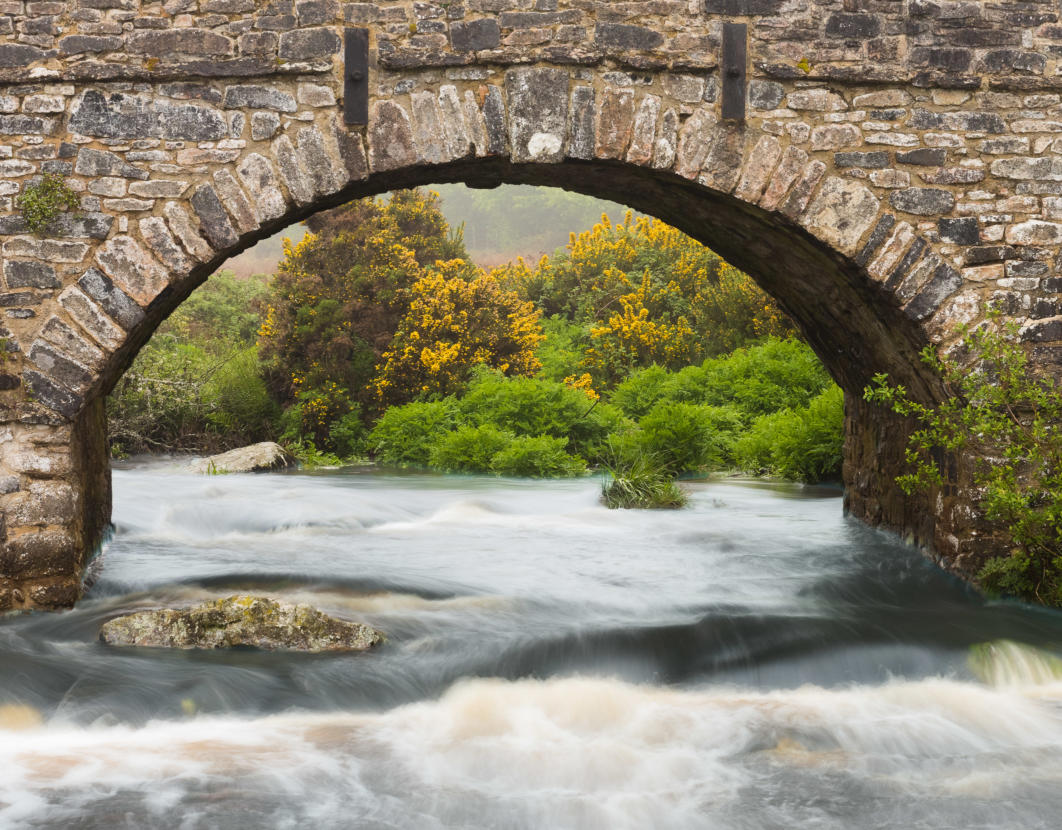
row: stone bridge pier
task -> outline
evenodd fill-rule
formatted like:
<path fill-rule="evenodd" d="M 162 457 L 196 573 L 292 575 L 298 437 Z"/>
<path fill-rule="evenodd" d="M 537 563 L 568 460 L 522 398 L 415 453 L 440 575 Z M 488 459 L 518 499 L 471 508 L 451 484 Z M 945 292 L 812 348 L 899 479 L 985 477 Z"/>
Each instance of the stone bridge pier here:
<path fill-rule="evenodd" d="M 993 302 L 1019 324 L 1037 367 L 1062 374 L 1062 279 L 1058 274 L 1062 224 L 1062 29 L 1057 0 L 629 0 L 380 0 L 0 0 L 0 586 L 0 609 L 68 607 L 79 598 L 82 573 L 111 520 L 104 397 L 160 322 L 230 256 L 292 222 L 349 199 L 407 186 L 454 180 L 487 187 L 507 181 L 554 185 L 622 202 L 683 229 L 749 273 L 790 313 L 846 393 L 845 506 L 853 516 L 900 532 L 967 577 L 992 549 L 992 530 L 979 519 L 963 463 L 945 488 L 927 498 L 907 498 L 894 486 L 909 425 L 861 402 L 862 388 L 882 370 L 930 403 L 943 393 L 917 360 L 922 347 L 952 348 L 957 323 L 978 323 Z M 20 194 L 46 174 L 58 174 L 77 195 L 80 205 L 33 234 L 19 206 Z M 345 91 L 344 32 L 351 26 L 368 30 L 367 87 Z M 368 97 L 367 125 L 349 124 L 345 112 L 360 94 Z"/>

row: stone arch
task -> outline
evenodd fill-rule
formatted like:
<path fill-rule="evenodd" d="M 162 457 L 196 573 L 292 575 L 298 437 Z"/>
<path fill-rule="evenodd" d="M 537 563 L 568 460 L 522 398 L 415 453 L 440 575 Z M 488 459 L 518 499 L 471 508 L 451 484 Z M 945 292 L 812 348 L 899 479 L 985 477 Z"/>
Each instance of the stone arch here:
<path fill-rule="evenodd" d="M 863 407 L 859 393 L 874 372 L 887 371 L 929 401 L 937 392 L 920 369 L 916 354 L 926 343 L 941 342 L 963 279 L 908 222 L 902 220 L 862 181 L 831 173 L 826 161 L 761 127 L 721 121 L 709 105 L 685 106 L 659 88 L 612 87 L 563 68 L 533 66 L 509 70 L 500 84 L 454 84 L 407 76 L 415 91 L 377 98 L 366 132 L 346 129 L 330 104 L 313 108 L 313 118 L 280 128 L 276 117 L 250 143 L 216 138 L 232 128 L 198 116 L 187 129 L 215 139 L 212 146 L 178 149 L 177 160 L 193 174 L 183 178 L 150 177 L 134 151 L 121 154 L 86 144 L 76 152 L 74 169 L 106 189 L 117 178 L 127 179 L 127 193 L 153 195 L 157 203 L 92 244 L 91 265 L 64 281 L 33 339 L 23 346 L 23 381 L 32 398 L 23 409 L 41 424 L 24 426 L 23 473 L 35 480 L 10 495 L 9 534 L 20 520 L 35 528 L 8 538 L 8 561 L 27 562 L 26 577 L 40 585 L 24 602 L 46 605 L 73 602 L 81 562 L 109 520 L 109 484 L 101 400 L 164 317 L 226 259 L 279 228 L 349 199 L 401 187 L 457 180 L 483 187 L 506 182 L 562 186 L 627 204 L 678 226 L 754 276 L 791 313 L 846 393 L 849 412 L 845 471 L 848 510 L 861 518 L 901 530 L 929 548 L 952 530 L 946 511 L 900 495 L 891 484 L 902 449 L 903 426 Z M 77 101 L 71 123 L 79 129 L 111 130 L 115 120 L 152 107 L 152 101 L 120 93 L 107 96 L 88 90 Z M 278 87 L 228 86 L 223 95 L 238 107 L 286 106 L 297 97 L 330 102 L 327 86 L 308 90 L 304 83 L 292 94 Z M 19 259 L 20 268 L 48 270 L 43 242 L 27 242 L 38 258 Z M 91 238 L 95 217 L 79 218 Z M 60 487 L 40 486 L 51 470 Z"/>
<path fill-rule="evenodd" d="M 1057 88 L 1058 8 L 1054 0 L 1030 0 L 1019 8 L 933 2 L 869 4 L 838 12 L 836 0 L 459 0 L 452 2 L 304 0 L 80 0 L 69 3 L 9 3 L 0 8 L 0 343 L 0 607 L 63 607 L 77 600 L 82 567 L 110 519 L 109 470 L 104 439 L 102 397 L 160 321 L 227 257 L 268 233 L 348 198 L 430 181 L 459 180 L 485 186 L 504 181 L 559 185 L 623 201 L 682 228 L 749 272 L 791 312 L 848 394 L 845 478 L 851 514 L 902 531 L 968 576 L 985 550 L 961 464 L 955 485 L 927 500 L 906 499 L 891 485 L 907 426 L 864 407 L 857 393 L 871 371 L 887 371 L 928 400 L 939 394 L 915 358 L 923 344 L 947 348 L 955 322 L 978 320 L 991 300 L 1018 322 L 1039 368 L 1062 376 L 1062 280 L 1056 275 L 1062 236 L 1062 111 Z M 60 173 L 81 195 L 80 211 L 55 219 L 41 238 L 29 233 L 14 200 L 43 173 Z M 344 126 L 343 26 L 369 26 L 368 126 Z M 741 23 L 748 48 L 745 118 L 721 119 L 723 23 Z"/>

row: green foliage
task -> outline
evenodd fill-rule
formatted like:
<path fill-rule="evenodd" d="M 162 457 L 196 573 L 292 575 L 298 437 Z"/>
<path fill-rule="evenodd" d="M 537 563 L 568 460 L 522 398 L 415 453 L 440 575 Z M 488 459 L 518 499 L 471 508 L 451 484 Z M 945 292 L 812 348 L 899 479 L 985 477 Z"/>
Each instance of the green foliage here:
<path fill-rule="evenodd" d="M 734 444 L 734 454 L 737 465 L 750 472 L 771 474 L 792 480 L 810 483 L 839 478 L 841 471 L 843 439 L 843 391 L 838 387 L 832 386 L 811 400 L 806 407 L 785 410 L 760 416 Z"/>
<path fill-rule="evenodd" d="M 627 442 L 633 443 L 640 455 L 651 458 L 669 474 L 674 475 L 690 471 L 718 469 L 730 459 L 730 446 L 742 425 L 739 413 L 735 409 L 661 400 L 640 420 L 638 429 L 627 436 Z"/>
<path fill-rule="evenodd" d="M 538 346 L 537 355 L 541 365 L 538 377 L 557 382 L 563 382 L 565 378 L 573 375 L 583 359 L 590 340 L 584 326 L 573 323 L 561 315 L 539 320 L 546 339 Z"/>
<path fill-rule="evenodd" d="M 453 398 L 447 398 L 440 401 L 426 402 L 416 402 L 388 408 L 375 425 L 368 436 L 368 447 L 378 461 L 389 464 L 425 466 L 429 464 L 433 445 L 442 433 L 448 432 L 461 425 L 459 410 Z"/>
<path fill-rule="evenodd" d="M 263 274 L 241 279 L 231 271 L 223 269 L 212 276 L 189 296 L 159 328 L 161 334 L 173 333 L 185 341 L 218 341 L 249 346 L 256 343 L 261 317 L 260 311 L 269 294 L 271 277 Z"/>
<path fill-rule="evenodd" d="M 948 396 L 942 403 L 928 404 L 912 399 L 903 386 L 891 386 L 886 375 L 877 375 L 864 396 L 919 424 L 909 438 L 906 457 L 910 472 L 896 479 L 906 493 L 925 492 L 946 483 L 947 464 L 956 454 L 969 456 L 974 462 L 974 483 L 981 492 L 980 505 L 986 518 L 1005 527 L 1013 550 L 1009 556 L 991 559 L 979 576 L 988 591 L 1010 594 L 1062 607 L 1062 388 L 1050 377 L 1038 377 L 1030 367 L 1015 323 L 1002 324 L 1002 313 L 995 309 L 987 324 L 975 329 L 960 328 L 965 355 L 941 357 L 928 347 L 921 357 L 943 380 Z"/>
<path fill-rule="evenodd" d="M 608 508 L 670 509 L 683 507 L 689 498 L 678 486 L 664 464 L 649 453 L 633 451 L 628 447 L 614 448 L 611 461 L 603 467 L 602 500 Z"/>
<path fill-rule="evenodd" d="M 113 451 L 118 454 L 189 451 L 211 452 L 275 438 L 276 406 L 268 395 L 259 371 L 255 347 L 229 347 L 229 352 L 219 353 L 198 342 L 182 343 L 172 333 L 153 337 L 119 381 L 107 401 L 109 428 Z"/>
<path fill-rule="evenodd" d="M 664 368 L 654 364 L 650 366 L 635 370 L 624 380 L 616 386 L 611 395 L 611 402 L 631 418 L 641 418 L 659 401 L 669 399 L 669 387 L 675 375 Z"/>
<path fill-rule="evenodd" d="M 478 426 L 464 426 L 440 436 L 431 448 L 429 456 L 429 464 L 432 468 L 449 472 L 480 472 L 490 470 L 495 456 L 511 444 L 514 438 L 513 434 L 501 430 L 489 423 Z"/>
<path fill-rule="evenodd" d="M 519 436 L 550 436 L 564 439 L 570 451 L 583 457 L 596 458 L 607 436 L 623 422 L 622 415 L 614 407 L 592 401 L 583 392 L 553 381 L 521 377 L 507 378 L 496 372 L 482 371 L 476 374 L 466 393 L 457 403 L 464 418 L 472 424 L 490 424 Z"/>
<path fill-rule="evenodd" d="M 567 443 L 563 437 L 539 436 L 519 436 L 511 440 L 508 445 L 494 455 L 490 465 L 491 470 L 502 475 L 543 478 L 567 477 L 580 475 L 586 472 L 586 461 L 577 455 L 571 455 L 565 451 Z"/>
<path fill-rule="evenodd" d="M 63 212 L 77 209 L 80 203 L 77 195 L 67 184 L 64 176 L 58 173 L 46 173 L 38 180 L 30 183 L 24 188 L 17 201 L 17 206 L 31 232 L 38 235 L 44 231 L 48 224 L 58 217 Z"/>

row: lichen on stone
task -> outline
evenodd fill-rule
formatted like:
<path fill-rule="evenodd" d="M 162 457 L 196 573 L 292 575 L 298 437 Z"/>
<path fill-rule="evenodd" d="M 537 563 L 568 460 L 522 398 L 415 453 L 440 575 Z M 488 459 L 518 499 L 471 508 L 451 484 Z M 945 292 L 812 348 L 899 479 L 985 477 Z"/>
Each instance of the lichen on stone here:
<path fill-rule="evenodd" d="M 270 650 L 290 650 L 312 652 L 339 651 L 365 651 L 384 641 L 383 635 L 367 625 L 335 619 L 308 605 L 284 603 L 265 597 L 246 595 L 235 595 L 183 609 L 161 609 L 136 612 L 107 621 L 101 628 L 100 640 L 108 645 L 197 649 L 212 649 L 242 646 Z"/>

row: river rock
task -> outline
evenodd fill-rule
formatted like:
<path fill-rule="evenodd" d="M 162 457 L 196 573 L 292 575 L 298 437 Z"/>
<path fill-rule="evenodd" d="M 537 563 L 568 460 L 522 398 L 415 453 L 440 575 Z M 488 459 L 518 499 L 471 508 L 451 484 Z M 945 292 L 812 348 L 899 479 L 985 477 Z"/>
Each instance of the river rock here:
<path fill-rule="evenodd" d="M 290 468 L 296 466 L 296 459 L 276 442 L 262 442 L 198 460 L 190 465 L 190 471 L 198 473 L 235 473 L 269 471 Z"/>
<path fill-rule="evenodd" d="M 384 640 L 383 635 L 367 625 L 335 619 L 308 605 L 283 603 L 261 596 L 236 595 L 184 609 L 164 609 L 140 611 L 107 621 L 101 628 L 100 639 L 109 645 L 193 649 L 212 649 L 246 646 L 262 649 L 314 652 L 337 651 L 366 651 Z"/>

